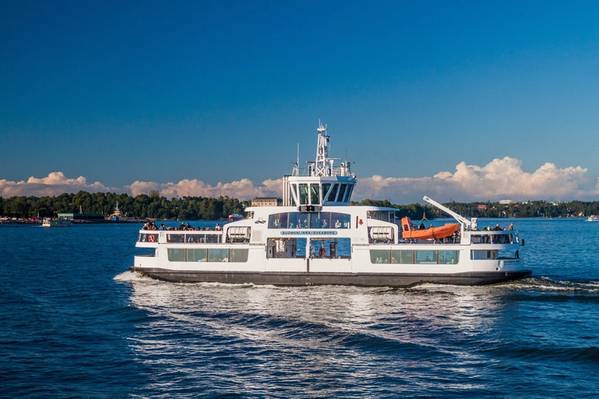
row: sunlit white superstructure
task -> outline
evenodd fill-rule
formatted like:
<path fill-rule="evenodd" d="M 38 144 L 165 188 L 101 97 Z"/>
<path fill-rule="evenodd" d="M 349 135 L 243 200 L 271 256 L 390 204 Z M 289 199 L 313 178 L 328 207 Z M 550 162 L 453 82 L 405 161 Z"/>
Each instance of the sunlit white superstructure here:
<path fill-rule="evenodd" d="M 350 206 L 350 200 L 357 181 L 349 162 L 336 163 L 329 155 L 330 136 L 321 123 L 317 130 L 317 150 L 315 160 L 308 163 L 307 173 L 301 174 L 298 158 L 291 175 L 283 178 L 283 197 L 282 206 L 246 207 L 246 218 L 227 224 L 220 230 L 140 230 L 137 247 L 155 249 L 149 256 L 135 256 L 133 269 L 148 276 L 171 281 L 241 283 L 288 285 L 345 284 L 372 286 L 407 286 L 425 282 L 456 284 L 485 284 L 521 278 L 531 274 L 522 268 L 520 257 L 522 244 L 513 229 L 479 230 L 475 219 L 467 219 L 427 197 L 424 201 L 450 214 L 458 223 L 418 230 L 405 218 L 399 218 L 397 209 L 371 206 Z"/>

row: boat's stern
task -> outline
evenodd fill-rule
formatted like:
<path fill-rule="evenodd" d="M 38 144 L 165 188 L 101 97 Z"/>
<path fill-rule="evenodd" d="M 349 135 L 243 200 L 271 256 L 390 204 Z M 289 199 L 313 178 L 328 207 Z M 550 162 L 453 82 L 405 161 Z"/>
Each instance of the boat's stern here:
<path fill-rule="evenodd" d="M 532 270 L 528 269 L 522 259 L 522 254 L 524 242 L 520 239 L 515 231 L 511 230 L 503 230 L 498 228 L 497 230 L 471 231 L 467 232 L 465 239 L 469 244 L 469 260 L 471 268 L 474 272 L 485 273 L 497 276 L 497 282 L 525 278 L 532 275 Z"/>

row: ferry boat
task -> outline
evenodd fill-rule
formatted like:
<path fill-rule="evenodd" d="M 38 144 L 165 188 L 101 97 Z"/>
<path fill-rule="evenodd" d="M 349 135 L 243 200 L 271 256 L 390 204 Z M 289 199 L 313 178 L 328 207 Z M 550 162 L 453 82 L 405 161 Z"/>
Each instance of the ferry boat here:
<path fill-rule="evenodd" d="M 71 221 L 67 219 L 59 217 L 60 218 L 53 219 L 55 218 L 43 217 L 41 227 L 47 228 L 54 227 L 65 227 L 70 225 Z"/>
<path fill-rule="evenodd" d="M 157 279 L 178 282 L 214 282 L 240 284 L 246 283 L 295 286 L 310 285 L 345 285 L 402 287 L 425 283 L 468 285 L 490 284 L 527 277 L 532 273 L 522 266 L 521 249 L 524 243 L 512 228 L 478 229 L 476 218 L 467 219 L 426 196 L 424 201 L 447 213 L 456 221 L 442 226 L 417 229 L 407 217 L 400 218 L 397 209 L 373 206 L 350 206 L 350 200 L 357 182 L 349 162 L 336 163 L 329 155 L 330 137 L 325 126 L 318 124 L 316 160 L 308 162 L 307 173 L 300 173 L 299 158 L 290 174 L 283 178 L 281 205 L 247 207 L 245 219 L 232 222 L 213 230 L 157 230 L 153 224 L 148 224 L 139 231 L 136 247 L 150 249 L 150 254 L 135 256 L 132 270 Z"/>

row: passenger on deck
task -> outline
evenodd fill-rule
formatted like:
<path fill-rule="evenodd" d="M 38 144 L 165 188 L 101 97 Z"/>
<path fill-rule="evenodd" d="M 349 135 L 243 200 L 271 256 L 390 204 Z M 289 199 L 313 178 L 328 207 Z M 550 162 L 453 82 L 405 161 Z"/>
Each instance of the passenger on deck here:
<path fill-rule="evenodd" d="M 216 231 L 221 231 L 222 229 L 223 228 L 219 225 L 221 224 L 217 224 L 215 228 Z"/>
<path fill-rule="evenodd" d="M 321 246 L 319 250 L 319 257 L 322 258 L 326 256 L 326 252 L 325 248 Z"/>
<path fill-rule="evenodd" d="M 341 223 L 339 219 L 337 219 L 335 223 L 335 228 L 341 228 Z"/>

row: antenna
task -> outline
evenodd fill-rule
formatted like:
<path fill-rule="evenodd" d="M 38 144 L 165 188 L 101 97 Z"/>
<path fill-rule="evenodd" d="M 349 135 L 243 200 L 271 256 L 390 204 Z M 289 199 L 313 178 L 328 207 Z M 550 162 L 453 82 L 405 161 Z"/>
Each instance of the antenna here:
<path fill-rule="evenodd" d="M 299 169 L 300 161 L 300 145 L 301 144 L 297 143 L 297 148 L 296 161 L 292 169 L 292 176 L 299 176 L 300 174 L 300 167 Z"/>

